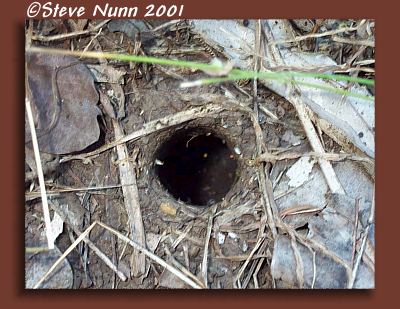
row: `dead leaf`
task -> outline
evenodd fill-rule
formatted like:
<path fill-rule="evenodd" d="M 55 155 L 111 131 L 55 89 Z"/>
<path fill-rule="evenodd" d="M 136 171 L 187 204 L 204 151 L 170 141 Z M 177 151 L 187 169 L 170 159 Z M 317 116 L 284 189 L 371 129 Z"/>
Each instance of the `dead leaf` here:
<path fill-rule="evenodd" d="M 41 151 L 56 154 L 63 154 L 80 151 L 84 149 L 98 140 L 100 133 L 97 117 L 101 112 L 96 105 L 99 98 L 92 76 L 86 66 L 73 57 L 55 55 L 35 54 L 27 53 L 26 59 L 27 65 L 27 94 L 32 103 L 35 117 L 39 145 Z M 30 133 L 27 124 L 24 131 L 28 142 L 30 141 Z"/>

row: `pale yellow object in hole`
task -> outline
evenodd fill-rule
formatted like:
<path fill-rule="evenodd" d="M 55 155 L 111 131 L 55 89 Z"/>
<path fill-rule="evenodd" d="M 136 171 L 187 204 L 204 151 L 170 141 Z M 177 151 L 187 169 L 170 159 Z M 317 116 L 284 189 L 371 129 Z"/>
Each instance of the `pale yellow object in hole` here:
<path fill-rule="evenodd" d="M 175 207 L 168 203 L 162 203 L 161 202 L 160 207 L 161 212 L 167 215 L 174 216 L 176 216 L 177 210 Z"/>

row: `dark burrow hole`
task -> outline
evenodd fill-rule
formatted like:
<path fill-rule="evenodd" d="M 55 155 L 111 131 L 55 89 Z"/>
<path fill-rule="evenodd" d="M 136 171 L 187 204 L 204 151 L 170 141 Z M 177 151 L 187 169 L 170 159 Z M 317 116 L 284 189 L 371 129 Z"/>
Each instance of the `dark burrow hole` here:
<path fill-rule="evenodd" d="M 231 188 L 236 180 L 238 164 L 234 154 L 227 144 L 226 140 L 217 136 L 211 131 L 204 128 L 193 128 L 191 129 L 181 129 L 176 132 L 160 146 L 155 155 L 155 172 L 164 188 L 175 198 L 188 204 L 196 206 L 209 206 L 222 200 Z"/>

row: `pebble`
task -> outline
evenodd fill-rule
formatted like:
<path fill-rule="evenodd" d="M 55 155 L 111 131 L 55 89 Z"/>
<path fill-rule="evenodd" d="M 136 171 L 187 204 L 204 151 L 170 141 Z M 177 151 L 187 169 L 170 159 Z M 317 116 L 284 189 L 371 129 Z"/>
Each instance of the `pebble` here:
<path fill-rule="evenodd" d="M 238 235 L 237 234 L 232 232 L 228 232 L 228 237 L 236 241 L 238 239 Z"/>
<path fill-rule="evenodd" d="M 219 245 L 224 244 L 226 236 L 224 236 L 226 235 L 220 232 L 219 231 L 217 236 L 218 238 L 218 243 Z"/>

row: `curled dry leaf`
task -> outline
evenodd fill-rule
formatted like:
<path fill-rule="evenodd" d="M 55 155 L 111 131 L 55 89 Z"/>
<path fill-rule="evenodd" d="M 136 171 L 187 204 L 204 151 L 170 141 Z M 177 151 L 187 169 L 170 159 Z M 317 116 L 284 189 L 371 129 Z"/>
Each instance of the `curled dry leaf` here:
<path fill-rule="evenodd" d="M 84 64 L 75 58 L 64 56 L 26 53 L 27 77 L 26 85 L 27 89 L 27 95 L 31 101 L 35 119 L 40 150 L 44 152 L 56 154 L 63 154 L 80 151 L 84 149 L 98 140 L 100 133 L 97 117 L 101 112 L 96 105 L 99 98 L 91 73 Z M 27 124 L 25 128 L 26 142 L 30 142 L 31 137 Z"/>

